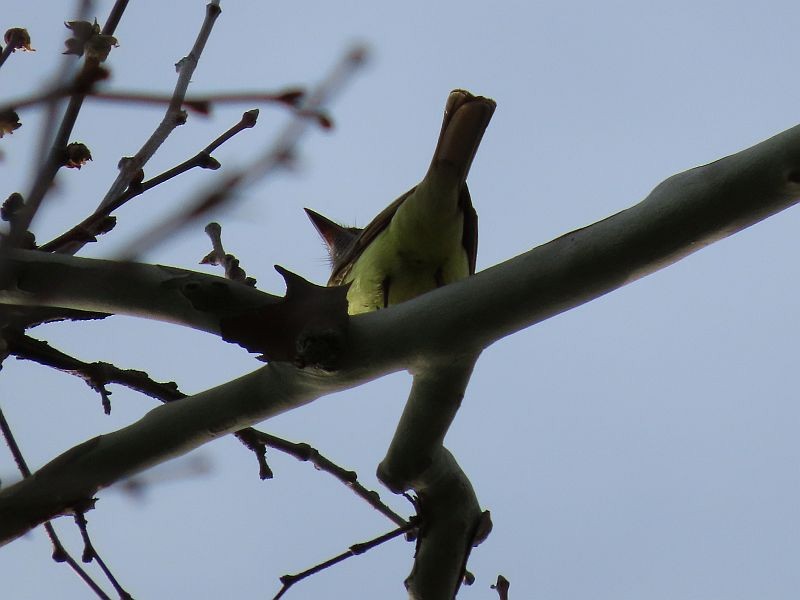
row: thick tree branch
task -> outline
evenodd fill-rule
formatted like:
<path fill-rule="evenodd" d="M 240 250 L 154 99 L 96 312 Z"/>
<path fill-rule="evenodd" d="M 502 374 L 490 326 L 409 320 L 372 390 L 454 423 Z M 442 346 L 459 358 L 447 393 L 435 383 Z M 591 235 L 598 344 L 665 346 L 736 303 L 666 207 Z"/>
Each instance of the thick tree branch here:
<path fill-rule="evenodd" d="M 110 434 L 99 436 L 77 446 L 41 468 L 31 477 L 0 491 L 0 543 L 8 542 L 33 527 L 60 514 L 70 513 L 76 505 L 81 505 L 100 489 L 173 457 L 179 456 L 214 439 L 311 401 L 329 388 L 324 377 L 276 362 L 226 384 L 191 397 L 157 407 L 131 426 Z"/>
<path fill-rule="evenodd" d="M 474 489 L 450 452 L 443 447 L 444 438 L 460 406 L 477 358 L 476 355 L 441 361 L 415 373 L 411 392 L 386 455 L 378 469 L 378 477 L 390 490 L 399 493 L 412 489 L 416 492 L 421 523 L 413 569 L 405 583 L 411 598 L 451 598 L 455 596 L 464 576 L 468 557 L 473 545 L 472 535 L 483 517 Z"/>
<path fill-rule="evenodd" d="M 668 265 L 717 240 L 726 237 L 800 201 L 800 126 L 735 155 L 669 178 L 639 204 L 591 226 L 576 231 L 469 278 L 391 308 L 351 318 L 348 347 L 343 351 L 340 371 L 325 374 L 276 363 L 214 389 L 155 409 L 127 428 L 86 442 L 51 462 L 28 479 L 0 492 L 0 540 L 6 542 L 113 482 L 195 448 L 215 438 L 309 402 L 322 395 L 357 385 L 403 367 L 416 371 L 436 365 L 445 356 L 470 356 L 506 335 L 591 300 Z M 0 303 L 35 304 L 133 314 L 184 324 L 216 333 L 219 323 L 213 312 L 227 310 L 226 303 L 199 307 L 186 299 L 194 284 L 223 286 L 228 299 L 256 304 L 267 295 L 245 285 L 175 269 L 62 257 L 15 250 L 8 257 L 19 268 L 16 288 L 0 293 Z M 408 433 L 422 440 L 439 440 L 439 433 L 419 430 Z M 123 288 L 102 291 L 113 282 Z M 435 461 L 444 461 L 443 454 L 432 452 Z M 91 281 L 105 277 L 109 280 L 102 285 Z"/>
<path fill-rule="evenodd" d="M 83 310 L 104 313 L 133 315 L 161 321 L 177 323 L 219 335 L 219 317 L 277 302 L 280 298 L 267 294 L 247 285 L 215 276 L 172 267 L 80 258 L 36 251 L 12 250 L 4 253 L 7 272 L 13 274 L 9 288 L 0 292 L 0 304 L 28 306 L 41 306 Z"/>
<path fill-rule="evenodd" d="M 419 491 L 419 482 L 414 479 L 421 476 L 433 462 L 432 451 L 437 453 L 460 406 L 476 360 L 478 356 L 467 356 L 460 360 L 447 360 L 415 373 L 411 392 L 386 455 L 378 469 L 378 476 L 382 483 L 397 494 L 412 489 Z M 426 436 L 420 440 L 421 431 Z"/>
<path fill-rule="evenodd" d="M 439 356 L 452 348 L 482 349 L 505 336 L 583 304 L 666 267 L 699 250 L 800 202 L 800 125 L 747 149 L 712 163 L 670 177 L 656 187 L 643 202 L 596 223 L 567 234 L 470 277 L 384 311 L 364 315 L 352 320 L 351 343 L 358 345 L 363 334 L 384 336 L 398 352 L 409 352 L 412 345 L 420 357 Z"/>
<path fill-rule="evenodd" d="M 454 598 L 465 572 L 467 559 L 473 546 L 478 545 L 488 535 L 491 525 L 488 513 L 482 513 L 474 490 L 468 478 L 449 451 L 440 446 L 432 456 L 432 462 L 418 478 L 418 491 L 419 514 L 421 524 L 413 568 L 405 583 L 410 599 L 418 600 L 425 599 Z"/>

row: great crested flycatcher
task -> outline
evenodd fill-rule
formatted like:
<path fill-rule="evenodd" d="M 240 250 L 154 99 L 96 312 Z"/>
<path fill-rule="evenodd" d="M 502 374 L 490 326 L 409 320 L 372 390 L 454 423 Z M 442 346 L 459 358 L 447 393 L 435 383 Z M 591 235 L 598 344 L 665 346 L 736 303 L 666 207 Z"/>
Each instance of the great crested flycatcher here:
<path fill-rule="evenodd" d="M 332 262 L 332 272 L 328 286 L 350 284 L 347 296 L 349 314 L 357 314 L 372 311 L 405 301 L 436 288 L 467 277 L 475 272 L 478 233 L 477 218 L 466 183 L 466 178 L 483 135 L 496 107 L 494 100 L 471 94 L 464 90 L 453 90 L 448 97 L 441 131 L 430 167 L 421 182 L 389 205 L 364 229 L 343 227 L 308 209 L 307 213 L 326 243 Z"/>

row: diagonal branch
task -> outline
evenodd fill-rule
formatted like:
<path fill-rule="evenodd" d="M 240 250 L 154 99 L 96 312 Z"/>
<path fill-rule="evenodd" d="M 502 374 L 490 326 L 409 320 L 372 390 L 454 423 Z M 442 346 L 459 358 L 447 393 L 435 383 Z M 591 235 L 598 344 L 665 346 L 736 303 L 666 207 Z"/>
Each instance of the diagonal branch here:
<path fill-rule="evenodd" d="M 273 598 L 273 600 L 278 600 L 283 597 L 293 585 L 307 578 L 323 571 L 349 558 L 360 555 L 380 545 L 408 532 L 416 526 L 416 522 L 413 520 L 409 522 L 402 524 L 396 529 L 387 533 L 367 541 L 350 546 L 348 550 L 334 557 L 296 574 L 288 574 L 280 577 L 282 587 Z"/>
<path fill-rule="evenodd" d="M 15 247 L 30 226 L 55 176 L 64 163 L 63 154 L 79 114 L 88 90 L 80 89 L 72 95 L 46 156 L 35 178 L 30 191 L 26 196 L 26 203 L 18 221 L 16 221 L 6 241 L 7 247 Z M 117 0 L 113 6 L 102 32 L 103 36 L 112 36 L 128 3 L 128 0 Z M 94 55 L 87 55 L 81 71 L 77 76 L 77 80 L 85 80 L 88 75 L 96 72 L 102 59 Z M 55 108 L 55 100 L 53 100 L 50 107 Z"/>
<path fill-rule="evenodd" d="M 96 236 L 108 230 L 115 223 L 107 221 L 111 214 L 129 201 L 154 187 L 194 168 L 205 168 L 214 170 L 220 165 L 210 154 L 238 133 L 255 126 L 259 110 L 245 111 L 240 120 L 192 157 L 170 169 L 148 180 L 137 183 L 132 181 L 126 190 L 116 198 L 97 208 L 91 215 L 69 230 L 43 245 L 38 249 L 48 252 L 74 252 L 77 247 L 96 240 Z"/>
<path fill-rule="evenodd" d="M 795 127 L 751 148 L 711 164 L 670 177 L 639 204 L 595 224 L 570 233 L 476 275 L 388 309 L 351 318 L 346 349 L 341 349 L 340 371 L 322 372 L 274 362 L 248 375 L 183 400 L 158 407 L 128 427 L 81 444 L 52 461 L 33 476 L 0 492 L 0 543 L 7 542 L 112 483 L 191 450 L 218 437 L 308 403 L 321 396 L 355 386 L 397 370 L 435 368 L 445 356 L 456 360 L 476 353 L 505 336 L 584 303 L 667 266 L 713 242 L 733 234 L 800 201 L 800 127 Z M 8 256 L 17 273 L 16 286 L 0 292 L 0 303 L 37 304 L 140 315 L 219 332 L 219 315 L 237 305 L 267 303 L 274 298 L 243 284 L 175 269 L 72 258 L 28 251 L 12 251 Z M 205 284 L 225 290 L 218 304 L 190 302 L 192 290 Z M 443 451 L 431 453 L 446 473 L 455 473 Z M 423 440 L 438 440 L 436 436 L 414 431 Z M 91 281 L 105 278 L 105 287 Z M 92 293 L 80 290 L 81 286 L 92 287 Z"/>
<path fill-rule="evenodd" d="M 176 127 L 186 121 L 182 106 L 192 76 L 218 16 L 221 12 L 218 0 L 211 0 L 206 6 L 206 14 L 193 46 L 188 55 L 175 64 L 179 74 L 178 79 L 164 117 L 159 125 L 142 147 L 130 160 L 124 162 L 118 175 L 98 207 L 98 212 L 103 210 L 124 194 L 145 165 Z M 39 179 L 28 199 L 28 203 L 35 202 L 37 206 L 60 165 L 52 166 L 38 178 L 45 183 L 43 189 Z M 75 254 L 92 238 L 79 241 L 73 241 L 60 247 L 59 251 Z M 127 0 L 118 0 L 103 32 L 117 24 L 121 11 L 116 10 L 118 6 L 127 4 Z M 66 145 L 66 138 L 59 137 L 55 142 L 60 144 L 59 149 Z M 85 94 L 80 96 L 80 104 L 86 96 Z M 28 220 L 26 227 L 30 224 Z"/>
<path fill-rule="evenodd" d="M 57 534 L 53 525 L 48 520 L 43 526 L 53 546 L 52 559 L 57 562 L 65 562 L 87 585 L 101 600 L 110 600 L 102 589 L 78 563 L 65 548 Z M 31 477 L 31 472 L 1 408 L 0 409 L 0 434 L 6 442 L 18 468 L 24 478 Z"/>
<path fill-rule="evenodd" d="M 206 6 L 206 15 L 190 52 L 175 65 L 179 75 L 169 104 L 164 117 L 158 127 L 137 153 L 127 162 L 113 183 L 100 204 L 100 208 L 111 202 L 123 193 L 139 172 L 172 132 L 177 127 L 184 122 L 182 107 L 192 76 L 198 63 L 217 18 L 220 14 L 219 0 L 211 0 Z"/>
<path fill-rule="evenodd" d="M 33 361 L 79 377 L 91 388 L 100 394 L 106 414 L 110 413 L 110 393 L 105 386 L 113 382 L 122 385 L 165 403 L 175 401 L 187 397 L 174 382 L 163 383 L 152 380 L 145 372 L 133 369 L 123 369 L 106 362 L 88 362 L 78 359 L 50 346 L 47 342 L 37 340 L 26 335 L 5 331 L 4 338 L 8 353 L 20 359 Z M 327 458 L 307 443 L 296 443 L 249 427 L 234 432 L 236 437 L 259 458 L 262 479 L 272 478 L 264 456 L 265 447 L 276 449 L 301 461 L 309 461 L 318 469 L 333 476 L 376 510 L 401 527 L 408 522 L 383 502 L 377 492 L 369 490 L 360 483 L 356 473 L 343 468 Z M 6 438 L 13 451 L 13 435 Z M 3 417 L 0 411 L 0 430 L 3 424 Z M 22 474 L 27 477 L 31 473 L 27 471 Z M 18 452 L 12 452 L 16 458 Z"/>
<path fill-rule="evenodd" d="M 309 461 L 318 469 L 332 475 L 344 484 L 376 510 L 401 527 L 406 526 L 409 522 L 381 501 L 379 494 L 364 487 L 358 480 L 357 474 L 353 471 L 344 469 L 324 456 L 315 448 L 306 443 L 295 443 L 252 428 L 245 428 L 234 434 L 250 448 L 258 444 L 275 449 L 290 455 L 301 461 Z"/>
<path fill-rule="evenodd" d="M 325 124 L 325 120 L 320 121 L 319 115 L 324 107 L 339 91 L 365 61 L 366 53 L 365 48 L 357 47 L 352 49 L 337 63 L 328 76 L 311 91 L 303 104 L 276 138 L 274 142 L 248 165 L 231 173 L 208 191 L 185 203 L 185 208 L 142 234 L 123 251 L 122 257 L 129 260 L 139 254 L 142 248 L 150 248 L 177 231 L 230 201 L 239 190 L 260 180 L 286 165 L 292 158 L 299 142 L 313 120 Z"/>
<path fill-rule="evenodd" d="M 186 396 L 178 390 L 174 382 L 162 383 L 151 380 L 145 372 L 132 369 L 122 369 L 110 363 L 100 361 L 91 363 L 76 358 L 52 347 L 48 343 L 23 334 L 14 335 L 7 331 L 4 336 L 8 352 L 18 358 L 31 361 L 80 377 L 92 389 L 100 394 L 105 414 L 110 414 L 111 408 L 109 397 L 111 393 L 106 387 L 110 383 L 117 383 L 161 401 L 172 401 Z"/>

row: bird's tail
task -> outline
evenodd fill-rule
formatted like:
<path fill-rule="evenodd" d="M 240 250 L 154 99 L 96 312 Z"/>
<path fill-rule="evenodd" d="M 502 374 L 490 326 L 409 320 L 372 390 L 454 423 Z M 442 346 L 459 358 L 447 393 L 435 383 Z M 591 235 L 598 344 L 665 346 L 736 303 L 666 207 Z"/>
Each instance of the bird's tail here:
<path fill-rule="evenodd" d="M 496 103 L 488 98 L 473 95 L 468 91 L 457 89 L 450 93 L 445 109 L 442 127 L 430 168 L 431 170 L 443 164 L 448 164 L 455 168 L 461 181 L 465 181 L 479 145 L 496 107 Z"/>

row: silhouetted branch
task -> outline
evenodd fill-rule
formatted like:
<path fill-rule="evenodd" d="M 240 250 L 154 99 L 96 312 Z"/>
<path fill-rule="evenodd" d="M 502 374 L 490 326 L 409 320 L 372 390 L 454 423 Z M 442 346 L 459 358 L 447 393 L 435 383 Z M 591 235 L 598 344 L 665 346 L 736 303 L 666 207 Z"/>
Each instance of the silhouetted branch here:
<path fill-rule="evenodd" d="M 52 559 L 57 563 L 65 562 L 84 582 L 102 600 L 110 600 L 110 598 L 72 556 L 66 550 L 57 535 L 51 522 L 47 521 L 43 526 L 53 545 Z"/>
<path fill-rule="evenodd" d="M 376 510 L 401 527 L 407 525 L 408 521 L 396 513 L 380 500 L 379 494 L 373 490 L 369 490 L 359 483 L 357 473 L 344 469 L 320 454 L 318 450 L 306 443 L 295 443 L 252 428 L 247 428 L 234 434 L 249 447 L 255 451 L 253 447 L 258 444 L 279 450 L 294 457 L 299 460 L 311 462 L 317 469 L 331 474 L 348 487 L 357 495 L 368 503 Z"/>
<path fill-rule="evenodd" d="M 68 552 L 61 542 L 51 522 L 46 521 L 43 526 L 53 545 L 52 559 L 56 562 L 66 562 L 79 577 L 94 591 L 97 596 L 103 600 L 110 600 L 99 586 Z M 31 477 L 31 472 L 0 406 L 0 431 L 13 457 L 18 469 L 24 478 Z"/>
<path fill-rule="evenodd" d="M 85 93 L 88 100 L 93 100 L 139 104 L 168 105 L 172 102 L 172 96 L 161 95 L 143 92 L 107 91 L 95 91 L 93 86 L 97 82 L 107 78 L 108 71 L 99 66 L 94 72 L 84 72 L 70 84 L 58 86 L 10 101 L 0 106 L 0 112 L 11 110 L 16 111 L 66 97 L 76 93 Z M 183 99 L 182 107 L 203 115 L 210 115 L 214 104 L 267 103 L 279 104 L 293 109 L 302 116 L 315 118 L 324 126 L 330 126 L 329 118 L 322 113 L 312 114 L 301 109 L 301 104 L 306 92 L 300 88 L 289 88 L 275 93 L 260 91 L 224 93 L 188 96 Z"/>
<path fill-rule="evenodd" d="M 306 578 L 333 566 L 351 557 L 362 554 L 415 528 L 417 524 L 415 520 L 411 520 L 404 525 L 394 530 L 366 542 L 352 545 L 347 551 L 336 556 L 297 574 L 280 576 L 282 586 L 278 593 L 274 596 L 273 600 L 277 600 L 283 596 L 294 584 Z"/>
<path fill-rule="evenodd" d="M 185 209 L 166 219 L 141 235 L 126 247 L 121 256 L 126 260 L 131 260 L 139 253 L 141 248 L 151 248 L 172 234 L 228 202 L 235 192 L 242 188 L 252 184 L 289 163 L 294 155 L 297 144 L 308 127 L 308 115 L 317 115 L 353 74 L 364 63 L 366 52 L 364 48 L 359 47 L 351 50 L 338 63 L 326 79 L 322 81 L 308 97 L 302 106 L 273 143 L 251 164 L 229 175 L 211 189 L 194 200 L 185 203 Z"/>
<path fill-rule="evenodd" d="M 64 164 L 64 152 L 86 95 L 86 92 L 79 91 L 72 95 L 59 127 L 36 176 L 30 191 L 27 195 L 25 208 L 19 220 L 15 222 L 5 242 L 11 247 L 15 247 L 28 229 L 58 171 Z M 127 5 L 129 0 L 117 0 L 104 27 L 99 34 L 113 40 L 112 36 Z M 87 53 L 81 73 L 76 78 L 80 80 L 95 72 L 105 57 L 94 53 Z M 55 110 L 55 102 L 51 102 L 51 107 Z"/>
<path fill-rule="evenodd" d="M 22 453 L 20 448 L 17 443 L 12 431 L 1 408 L 0 409 L 0 431 L 10 451 L 20 473 L 25 477 L 29 477 L 31 473 Z"/>
<path fill-rule="evenodd" d="M 187 397 L 174 382 L 163 383 L 154 381 L 143 371 L 132 369 L 122 369 L 110 363 L 82 361 L 50 346 L 47 342 L 37 340 L 26 335 L 16 335 L 6 332 L 8 352 L 20 359 L 33 361 L 81 378 L 91 388 L 100 394 L 106 414 L 110 413 L 110 391 L 104 386 L 114 383 L 122 385 L 165 403 Z M 323 456 L 309 444 L 292 442 L 252 428 L 245 428 L 235 433 L 236 437 L 249 449 L 255 453 L 259 461 L 261 479 L 272 478 L 272 473 L 265 460 L 265 448 L 270 447 L 290 455 L 301 461 L 309 461 L 318 469 L 334 476 L 379 512 L 398 525 L 405 525 L 407 521 L 382 502 L 377 492 L 366 488 L 358 482 L 356 473 L 345 469 Z"/>
<path fill-rule="evenodd" d="M 104 209 L 106 205 L 114 203 L 129 187 L 134 182 L 145 165 L 176 127 L 183 124 L 187 117 L 182 108 L 189 84 L 215 22 L 221 11 L 218 0 L 212 0 L 206 7 L 206 16 L 192 48 L 189 53 L 176 64 L 179 75 L 171 99 L 161 123 L 136 154 L 129 160 L 125 162 L 118 175 L 98 207 L 98 211 Z M 72 252 L 76 252 L 83 245 L 76 245 Z"/>
<path fill-rule="evenodd" d="M 273 93 L 261 91 L 257 91 L 222 93 L 211 93 L 203 95 L 186 96 L 181 104 L 186 108 L 205 115 L 210 113 L 213 105 L 217 104 L 262 103 L 275 103 L 294 108 L 299 108 L 306 92 L 300 88 L 289 88 L 282 91 Z M 172 103 L 172 96 L 168 96 L 149 93 L 120 91 L 115 90 L 92 93 L 92 98 L 99 100 L 145 104 L 163 105 Z"/>
<path fill-rule="evenodd" d="M 12 101 L 6 101 L 4 105 L 0 106 L 0 112 L 11 110 L 17 111 L 26 108 L 59 100 L 77 94 L 90 96 L 96 84 L 108 78 L 110 73 L 107 69 L 99 65 L 92 65 L 81 70 L 70 83 L 60 85 L 56 85 L 52 87 Z"/>
<path fill-rule="evenodd" d="M 39 247 L 40 250 L 51 252 L 63 252 L 74 253 L 86 243 L 96 241 L 96 236 L 111 230 L 116 223 L 111 214 L 132 199 L 157 186 L 173 178 L 194 168 L 217 169 L 221 164 L 211 156 L 212 152 L 240 132 L 253 127 L 257 123 L 258 109 L 245 112 L 239 122 L 231 127 L 191 158 L 146 181 L 142 181 L 135 178 L 131 181 L 127 189 L 117 198 L 101 206 L 91 215 L 69 230 Z M 122 167 L 132 159 L 128 158 L 121 162 Z"/>
<path fill-rule="evenodd" d="M 118 594 L 121 600 L 133 600 L 131 595 L 126 591 L 122 587 L 98 553 L 91 540 L 87 528 L 87 522 L 84 511 L 76 510 L 74 515 L 75 521 L 80 531 L 84 545 L 84 549 L 82 558 L 83 562 L 88 563 L 94 560 L 103 572 Z"/>

